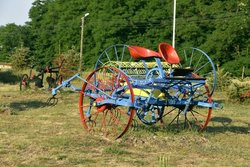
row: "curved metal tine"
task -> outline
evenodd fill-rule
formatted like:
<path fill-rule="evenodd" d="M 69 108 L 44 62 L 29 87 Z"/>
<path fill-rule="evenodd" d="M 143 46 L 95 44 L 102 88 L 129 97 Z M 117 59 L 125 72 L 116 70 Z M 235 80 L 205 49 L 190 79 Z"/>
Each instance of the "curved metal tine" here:
<path fill-rule="evenodd" d="M 110 122 L 109 126 L 111 127 L 111 132 L 112 130 L 111 134 L 112 132 L 114 136 L 118 136 L 117 128 L 117 124 L 119 126 L 115 121 L 114 119 L 115 117 L 114 118 L 113 114 L 111 109 L 109 113 L 111 115 L 110 118 Z M 120 126 L 123 128 L 125 127 Z"/>
<path fill-rule="evenodd" d="M 112 119 L 113 119 L 113 123 L 116 123 L 114 124 L 121 126 L 119 127 L 125 128 L 126 126 L 125 124 L 125 126 L 118 120 L 117 119 L 111 110 L 110 114 Z"/>
<path fill-rule="evenodd" d="M 47 102 L 45 103 L 49 106 L 55 106 L 58 102 L 58 98 L 57 98 L 53 96 L 53 97 L 48 98 Z"/>
<path fill-rule="evenodd" d="M 107 131 L 106 124 L 106 122 L 107 110 L 103 112 L 102 123 L 101 124 L 100 131 L 103 132 L 102 129 L 104 127 L 104 133 L 107 133 L 105 131 Z"/>
<path fill-rule="evenodd" d="M 104 76 L 106 77 L 104 79 L 108 78 L 109 80 L 110 78 L 112 82 L 112 79 L 113 74 L 114 76 L 114 71 L 109 68 L 107 68 L 105 69 L 105 75 L 102 75 L 100 73 L 101 77 L 105 77 Z M 103 82 L 104 86 L 108 86 L 108 88 L 112 89 L 112 85 L 108 85 L 110 84 L 104 83 Z M 108 69 L 109 71 L 110 69 L 111 74 L 110 72 L 111 76 L 107 76 L 106 74 L 109 74 L 107 73 L 106 73 Z M 112 83 L 111 81 L 111 84 L 113 84 Z"/>
<path fill-rule="evenodd" d="M 184 128 L 186 128 L 186 124 L 188 124 L 188 127 L 191 128 L 192 128 L 192 126 L 188 118 L 187 117 L 187 112 L 185 115 L 185 122 L 184 120 L 185 124 L 184 122 Z"/>
<path fill-rule="evenodd" d="M 206 63 L 198 69 L 194 71 L 196 73 L 202 69 L 203 68 L 210 63 L 209 61 Z"/>
<path fill-rule="evenodd" d="M 190 63 L 189 67 L 191 67 L 192 63 L 193 54 L 194 52 L 194 48 L 192 48 L 192 51 L 190 59 Z"/>
<path fill-rule="evenodd" d="M 90 115 L 93 116 L 94 115 L 95 116 L 94 119 L 89 119 L 95 123 L 94 125 L 96 126 L 96 121 L 99 115 L 99 112 L 97 111 L 94 113 Z M 91 117 L 90 116 L 90 118 L 91 118 Z M 92 127 L 93 129 L 93 126 Z"/>

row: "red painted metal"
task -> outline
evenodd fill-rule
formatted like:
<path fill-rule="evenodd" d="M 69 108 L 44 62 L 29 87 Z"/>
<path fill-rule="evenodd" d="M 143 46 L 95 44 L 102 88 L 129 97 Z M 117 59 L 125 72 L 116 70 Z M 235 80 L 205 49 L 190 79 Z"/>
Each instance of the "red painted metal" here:
<path fill-rule="evenodd" d="M 92 91 L 96 93 L 91 84 L 95 85 L 94 84 L 95 80 L 98 80 L 99 76 L 106 84 L 112 84 L 108 85 L 109 91 L 107 94 L 111 94 L 115 89 L 119 89 L 119 83 L 126 82 L 125 84 L 128 86 L 127 91 L 129 92 L 131 103 L 134 103 L 135 101 L 133 90 L 132 86 L 127 76 L 120 70 L 116 68 L 112 67 L 106 67 L 104 66 L 95 70 L 90 74 L 88 76 L 82 87 L 82 90 L 80 91 L 79 104 L 79 109 L 81 121 L 84 128 L 88 131 L 93 133 L 107 130 L 107 134 L 111 137 L 115 137 L 115 139 L 119 138 L 124 135 L 129 128 L 132 122 L 133 118 L 135 114 L 135 108 L 131 107 L 117 106 L 113 106 L 108 104 L 97 107 L 93 104 L 87 103 L 87 99 L 91 99 L 85 95 L 86 89 L 92 89 Z M 115 79 L 109 76 L 106 76 L 105 71 L 107 70 L 113 71 L 114 75 L 119 77 L 118 80 L 113 80 Z M 101 95 L 96 98 L 92 98 L 95 102 L 101 101 L 105 99 Z M 91 110 L 91 119 L 86 117 L 85 112 L 87 112 L 87 108 Z M 108 86 L 98 85 L 98 88 L 102 90 Z M 107 80 L 115 81 L 116 82 L 111 82 Z M 114 113 L 118 112 L 119 114 Z M 111 128 L 108 130 L 106 129 Z"/>
<path fill-rule="evenodd" d="M 159 53 L 146 48 L 141 47 L 137 46 L 129 46 L 128 49 L 129 47 L 130 56 L 131 54 L 132 58 L 137 59 L 148 58 L 157 57 L 161 58 L 161 57 Z"/>
<path fill-rule="evenodd" d="M 179 64 L 180 60 L 180 59 L 176 51 L 170 44 L 166 43 L 160 43 L 158 47 L 159 51 L 159 53 L 162 59 L 171 64 Z"/>

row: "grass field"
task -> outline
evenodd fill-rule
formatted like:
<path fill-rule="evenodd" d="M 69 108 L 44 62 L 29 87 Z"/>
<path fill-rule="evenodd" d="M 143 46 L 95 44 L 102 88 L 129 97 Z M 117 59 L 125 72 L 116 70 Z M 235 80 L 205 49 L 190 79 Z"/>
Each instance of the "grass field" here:
<path fill-rule="evenodd" d="M 154 126 L 141 125 L 135 130 L 130 130 L 121 139 L 114 141 L 98 136 L 92 136 L 85 132 L 80 122 L 78 110 L 78 94 L 64 91 L 59 94 L 59 101 L 57 105 L 53 107 L 46 106 L 46 101 L 50 94 L 46 89 L 42 90 L 30 90 L 23 92 L 18 91 L 18 84 L 14 82 L 12 84 L 4 83 L 0 83 L 0 166 L 18 166 L 22 167 L 29 166 L 125 166 L 151 166 L 155 167 L 172 166 L 250 166 L 250 105 L 233 104 L 224 102 L 225 94 L 216 92 L 214 98 L 223 102 L 224 110 L 213 110 L 213 117 L 206 131 L 202 133 L 190 130 L 171 130 L 163 128 L 158 124 Z"/>

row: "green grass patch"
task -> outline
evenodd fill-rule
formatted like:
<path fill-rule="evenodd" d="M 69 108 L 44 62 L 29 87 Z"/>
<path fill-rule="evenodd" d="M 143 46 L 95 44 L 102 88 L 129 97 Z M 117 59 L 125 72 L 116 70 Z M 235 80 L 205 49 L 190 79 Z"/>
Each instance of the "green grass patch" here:
<path fill-rule="evenodd" d="M 100 136 L 94 136 L 86 132 L 81 124 L 78 111 L 78 93 L 72 93 L 68 91 L 61 91 L 58 95 L 59 100 L 57 105 L 53 107 L 43 105 L 51 94 L 45 90 L 30 90 L 23 92 L 18 91 L 18 85 L 3 84 L 1 87 L 0 98 L 0 161 L 2 166 L 86 166 L 161 166 L 159 167 L 171 166 L 249 166 L 250 162 L 250 104 L 236 104 L 225 101 L 226 97 L 225 93 L 215 93 L 214 99 L 221 101 L 224 107 L 222 110 L 213 110 L 212 118 L 207 129 L 203 133 L 195 130 L 170 128 L 157 123 L 153 126 L 144 125 L 138 120 L 138 126 L 132 130 L 132 127 L 120 140 L 112 141 Z"/>

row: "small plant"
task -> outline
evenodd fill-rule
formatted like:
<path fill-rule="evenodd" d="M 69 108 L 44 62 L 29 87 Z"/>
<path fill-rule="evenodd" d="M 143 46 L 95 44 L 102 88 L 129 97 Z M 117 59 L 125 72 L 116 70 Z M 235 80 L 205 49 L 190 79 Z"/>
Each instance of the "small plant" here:
<path fill-rule="evenodd" d="M 168 165 L 168 158 L 167 158 L 163 155 L 162 154 L 159 158 L 159 166 L 162 167 L 167 167 Z"/>
<path fill-rule="evenodd" d="M 216 86 L 217 90 L 222 91 L 226 90 L 227 88 L 231 83 L 231 74 L 228 72 L 224 70 L 226 69 L 222 68 L 220 68 L 217 64 L 217 82 Z"/>

